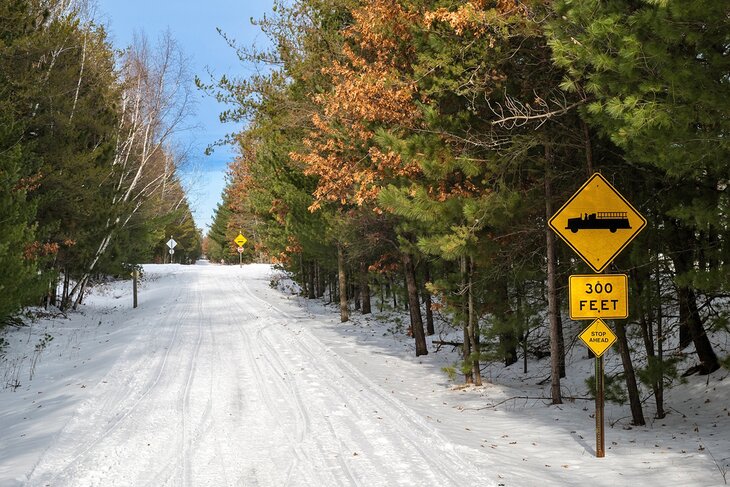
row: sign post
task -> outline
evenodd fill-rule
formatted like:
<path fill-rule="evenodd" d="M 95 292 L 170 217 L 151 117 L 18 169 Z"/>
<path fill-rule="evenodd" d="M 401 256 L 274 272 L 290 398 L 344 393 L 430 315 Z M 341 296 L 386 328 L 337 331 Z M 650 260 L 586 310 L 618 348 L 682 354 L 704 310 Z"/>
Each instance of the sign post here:
<path fill-rule="evenodd" d="M 236 243 L 238 247 L 237 250 L 239 254 L 239 267 L 242 267 L 242 260 L 243 246 L 247 241 L 247 239 L 239 232 L 238 236 L 234 239 L 234 243 Z"/>
<path fill-rule="evenodd" d="M 132 273 L 133 281 L 133 308 L 137 308 L 138 304 L 138 274 L 139 276 L 137 269 L 135 268 Z"/>
<path fill-rule="evenodd" d="M 646 219 L 600 174 L 596 173 L 553 215 L 547 224 L 598 274 L 594 275 L 570 275 L 569 283 L 570 318 L 574 320 L 595 319 L 581 334 L 580 338 L 595 355 L 596 411 L 596 457 L 605 457 L 604 412 L 604 365 L 603 354 L 617 338 L 602 319 L 624 319 L 628 317 L 628 277 L 622 274 L 601 274 L 604 270 L 647 224 Z"/>
<path fill-rule="evenodd" d="M 600 458 L 605 457 L 604 408 L 605 387 L 604 384 L 604 366 L 603 353 L 616 341 L 616 336 L 606 324 L 599 318 L 590 325 L 581 333 L 579 337 L 588 347 L 596 357 L 595 364 L 596 406 L 595 418 L 596 424 L 596 456 Z"/>
<path fill-rule="evenodd" d="M 172 257 L 174 254 L 174 249 L 178 243 L 173 239 L 172 235 L 166 244 L 169 248 L 170 259 L 170 263 L 172 263 Z"/>

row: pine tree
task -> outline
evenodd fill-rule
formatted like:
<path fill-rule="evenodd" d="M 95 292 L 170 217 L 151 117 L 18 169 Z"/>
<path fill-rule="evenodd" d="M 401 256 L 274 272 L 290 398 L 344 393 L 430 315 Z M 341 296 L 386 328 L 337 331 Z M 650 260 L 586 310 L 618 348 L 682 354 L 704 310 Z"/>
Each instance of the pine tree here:
<path fill-rule="evenodd" d="M 29 194 L 37 187 L 39 179 L 35 173 L 38 165 L 27 145 L 32 136 L 28 128 L 31 117 L 27 107 L 32 103 L 30 83 L 34 82 L 33 63 L 36 59 L 33 47 L 40 37 L 38 26 L 39 19 L 25 1 L 0 2 L 0 270 L 0 327 L 24 306 L 34 303 L 44 293 L 43 284 L 37 277 L 38 259 L 41 252 L 55 250 L 44 246 L 36 240 L 36 227 L 33 222 L 36 214 L 36 206 Z"/>
<path fill-rule="evenodd" d="M 730 35 L 727 20 L 727 5 L 711 0 L 687 3 L 679 1 L 647 2 L 613 0 L 608 2 L 557 2 L 551 44 L 556 62 L 568 71 L 562 86 L 568 91 L 585 92 L 591 100 L 586 109 L 586 118 L 623 151 L 625 160 L 633 167 L 643 166 L 642 173 L 648 177 L 638 179 L 643 194 L 651 187 L 653 197 L 647 204 L 659 209 L 660 228 L 666 231 L 660 251 L 674 260 L 681 319 L 685 335 L 694 342 L 703 374 L 719 368 L 719 363 L 705 332 L 701 316 L 696 312 L 698 292 L 712 293 L 727 288 L 724 237 L 727 228 L 723 214 L 728 201 L 722 190 L 727 180 L 727 160 L 730 150 L 727 134 L 730 128 L 727 74 L 730 67 L 727 51 Z"/>
<path fill-rule="evenodd" d="M 32 222 L 36 207 L 27 199 L 28 186 L 31 180 L 22 177 L 22 171 L 25 164 L 21 146 L 17 143 L 19 134 L 15 130 L 8 133 L 7 129 L 11 128 L 16 124 L 8 119 L 5 100 L 0 92 L 0 207 L 2 211 L 0 215 L 0 284 L 0 326 L 22 307 L 31 303 L 43 293 L 43 286 L 36 274 L 37 264 L 34 251 L 34 226 Z"/>

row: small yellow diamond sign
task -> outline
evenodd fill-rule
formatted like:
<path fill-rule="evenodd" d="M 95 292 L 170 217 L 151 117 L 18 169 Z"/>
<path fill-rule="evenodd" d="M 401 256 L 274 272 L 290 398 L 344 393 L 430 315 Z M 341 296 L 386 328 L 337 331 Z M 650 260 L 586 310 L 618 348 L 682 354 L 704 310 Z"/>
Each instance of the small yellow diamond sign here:
<path fill-rule="evenodd" d="M 242 247 L 247 241 L 247 239 L 241 234 L 239 234 L 234 240 L 235 243 L 240 247 Z"/>
<path fill-rule="evenodd" d="M 646 225 L 646 220 L 602 175 L 596 173 L 560 208 L 550 220 L 549 225 L 595 272 L 602 272 L 611 262 Z"/>
<path fill-rule="evenodd" d="M 598 358 L 616 341 L 616 336 L 602 319 L 597 319 L 582 332 L 579 337 Z"/>

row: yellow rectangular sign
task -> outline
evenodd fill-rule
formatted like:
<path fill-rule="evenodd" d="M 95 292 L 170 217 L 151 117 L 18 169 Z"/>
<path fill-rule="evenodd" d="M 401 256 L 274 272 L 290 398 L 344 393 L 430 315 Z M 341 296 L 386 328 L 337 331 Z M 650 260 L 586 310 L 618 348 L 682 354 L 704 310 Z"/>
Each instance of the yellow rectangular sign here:
<path fill-rule="evenodd" d="M 569 280 L 569 302 L 570 318 L 574 320 L 594 319 L 598 318 L 607 319 L 624 319 L 628 317 L 628 280 L 625 274 L 596 274 L 594 275 L 570 275 Z"/>

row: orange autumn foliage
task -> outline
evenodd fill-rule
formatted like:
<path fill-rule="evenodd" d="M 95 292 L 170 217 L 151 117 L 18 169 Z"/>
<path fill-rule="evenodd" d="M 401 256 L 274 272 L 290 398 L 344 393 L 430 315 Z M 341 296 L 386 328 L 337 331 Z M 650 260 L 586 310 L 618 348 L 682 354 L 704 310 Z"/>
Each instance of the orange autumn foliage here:
<path fill-rule="evenodd" d="M 455 10 L 441 8 L 428 12 L 424 16 L 424 25 L 429 28 L 436 22 L 443 22 L 449 25 L 457 35 L 462 35 L 467 31 L 472 35 L 479 38 L 488 36 L 493 22 L 497 18 L 504 18 L 515 16 L 525 16 L 529 15 L 529 9 L 524 3 L 511 0 L 498 0 L 494 1 L 480 0 L 473 0 L 466 3 Z M 490 43 L 490 48 L 494 45 Z"/>
<path fill-rule="evenodd" d="M 25 260 L 30 261 L 43 257 L 57 254 L 60 249 L 60 244 L 53 242 L 42 243 L 38 241 L 34 241 L 25 247 L 23 251 L 23 256 Z M 75 242 L 67 240 L 63 243 L 72 242 L 75 246 Z"/>
<path fill-rule="evenodd" d="M 386 127 L 391 130 L 411 128 L 418 124 L 420 116 L 415 103 L 418 98 L 416 84 L 402 75 L 408 69 L 410 53 L 408 26 L 413 23 L 413 15 L 392 2 L 377 0 L 353 12 L 355 23 L 343 33 L 349 43 L 342 50 L 343 59 L 321 70 L 331 77 L 333 85 L 330 92 L 313 97 L 321 112 L 312 117 L 313 129 L 304 141 L 305 151 L 290 153 L 291 159 L 302 164 L 304 174 L 318 176 L 318 184 L 314 192 L 315 202 L 309 209 L 314 212 L 325 201 L 359 205 L 374 202 L 381 188 L 395 177 L 413 177 L 421 173 L 417 164 L 404 162 L 398 154 L 378 148 L 373 140 L 378 127 Z"/>

